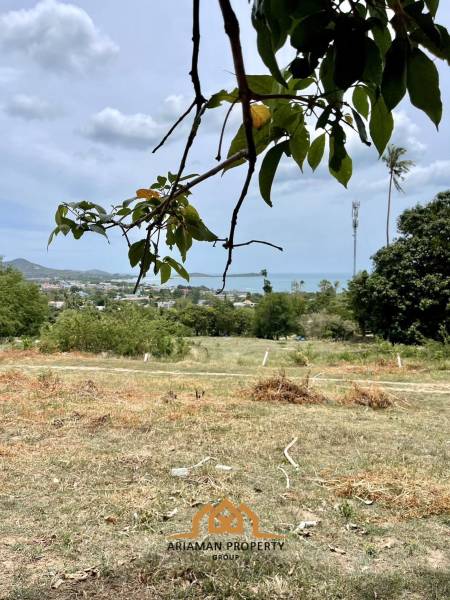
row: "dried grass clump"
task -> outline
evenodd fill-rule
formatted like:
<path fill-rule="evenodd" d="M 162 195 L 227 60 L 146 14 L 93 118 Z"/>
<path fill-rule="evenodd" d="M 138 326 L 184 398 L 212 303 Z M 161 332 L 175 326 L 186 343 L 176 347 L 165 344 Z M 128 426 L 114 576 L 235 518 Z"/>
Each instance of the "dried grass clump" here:
<path fill-rule="evenodd" d="M 369 407 L 375 410 L 391 408 L 395 405 L 392 395 L 385 391 L 384 389 L 377 386 L 363 387 L 355 383 L 354 383 L 352 387 L 339 401 L 342 405 L 356 405 Z"/>
<path fill-rule="evenodd" d="M 449 487 L 428 479 L 419 475 L 413 477 L 404 470 L 385 469 L 377 472 L 366 472 L 355 475 L 337 477 L 326 484 L 338 497 L 357 498 L 366 501 L 376 502 L 385 507 L 397 511 L 399 519 L 410 518 L 419 518 L 443 514 L 450 512 L 450 491 Z"/>
<path fill-rule="evenodd" d="M 9 370 L 0 374 L 0 385 L 8 388 L 21 389 L 28 386 L 30 383 L 30 378 L 23 373 L 15 370 Z"/>
<path fill-rule="evenodd" d="M 328 401 L 327 397 L 309 385 L 309 377 L 306 377 L 299 385 L 290 380 L 283 374 L 257 382 L 251 389 L 247 390 L 247 395 L 256 401 L 277 403 L 304 404 L 322 404 Z"/>
<path fill-rule="evenodd" d="M 63 383 L 59 376 L 50 370 L 41 372 L 34 381 L 32 386 L 38 394 L 42 397 L 49 397 L 62 392 L 64 388 Z"/>

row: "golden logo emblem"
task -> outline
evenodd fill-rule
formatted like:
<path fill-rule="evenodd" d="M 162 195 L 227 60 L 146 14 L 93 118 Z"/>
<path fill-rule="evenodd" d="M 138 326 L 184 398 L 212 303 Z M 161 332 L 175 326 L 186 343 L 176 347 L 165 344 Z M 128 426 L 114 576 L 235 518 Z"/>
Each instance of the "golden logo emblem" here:
<path fill-rule="evenodd" d="M 173 534 L 169 537 L 175 539 L 198 539 L 201 535 L 201 524 L 203 519 L 207 519 L 207 528 L 208 534 L 215 535 L 219 534 L 238 535 L 244 535 L 245 531 L 245 518 L 251 523 L 251 533 L 253 538 L 260 539 L 280 539 L 286 536 L 274 533 L 266 532 L 260 530 L 260 520 L 257 514 L 245 504 L 241 502 L 237 507 L 230 499 L 224 498 L 220 503 L 215 506 L 209 503 L 201 507 L 193 517 L 191 531 L 185 533 Z"/>

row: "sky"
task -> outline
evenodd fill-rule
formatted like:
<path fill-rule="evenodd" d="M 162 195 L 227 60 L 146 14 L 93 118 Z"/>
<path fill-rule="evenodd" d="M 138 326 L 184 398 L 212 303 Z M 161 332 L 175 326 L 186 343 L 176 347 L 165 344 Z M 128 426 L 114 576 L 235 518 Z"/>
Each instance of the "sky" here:
<path fill-rule="evenodd" d="M 99 268 L 113 272 L 130 272 L 126 247 L 119 235 L 112 235 L 110 242 L 93 233 L 77 241 L 59 236 L 47 251 L 47 237 L 54 226 L 53 215 L 59 202 L 91 200 L 108 207 L 134 195 L 137 188 L 148 187 L 158 175 L 177 170 L 188 126 L 180 127 L 169 143 L 154 155 L 151 151 L 176 118 L 192 102 L 193 94 L 189 75 L 191 52 L 191 0 L 146 1 L 142 0 L 72 0 L 0 0 L 0 254 L 7 260 L 20 257 L 51 267 L 83 269 Z M 236 250 L 231 272 L 250 272 L 266 268 L 273 273 L 351 272 L 352 264 L 351 203 L 361 201 L 357 268 L 370 268 L 370 256 L 384 244 L 388 178 L 386 169 L 375 152 L 350 135 L 349 150 L 354 162 L 354 174 L 347 190 L 329 176 L 325 165 L 313 174 L 307 165 L 303 174 L 293 162 L 282 163 L 272 191 L 273 208 L 269 208 L 260 197 L 256 178 L 239 218 L 236 242 L 262 238 L 285 248 L 282 253 L 271 248 L 253 245 Z M 448 65 L 439 64 L 445 113 L 438 133 L 427 117 L 403 100 L 396 111 L 393 143 L 407 147 L 408 157 L 417 162 L 404 184 L 405 194 L 394 194 L 392 232 L 395 236 L 395 219 L 406 208 L 432 199 L 438 192 L 450 188 L 450 83 Z M 216 1 L 202 2 L 201 24 L 202 32 L 199 69 L 205 95 L 235 87 L 232 60 Z M 246 171 L 238 167 L 197 187 L 190 199 L 208 225 L 220 238 L 227 234 L 230 216 Z M 220 108 L 207 114 L 186 170 L 200 174 L 214 166 L 223 112 Z M 240 20 L 245 63 L 248 75 L 266 72 L 256 52 L 255 35 L 250 22 L 250 6 L 246 0 L 233 1 Z M 191 271 L 221 273 L 226 259 L 224 248 L 196 242 L 186 264 Z M 450 7 L 442 1 L 437 21 L 450 27 Z M 238 127 L 238 111 L 234 111 L 226 136 L 226 147 Z M 290 56 L 280 56 L 281 65 Z"/>

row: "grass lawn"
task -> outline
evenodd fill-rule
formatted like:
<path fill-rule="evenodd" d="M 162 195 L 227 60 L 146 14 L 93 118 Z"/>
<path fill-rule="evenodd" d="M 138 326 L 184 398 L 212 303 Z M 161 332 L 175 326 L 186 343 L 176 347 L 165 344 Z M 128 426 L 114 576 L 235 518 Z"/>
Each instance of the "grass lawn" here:
<path fill-rule="evenodd" d="M 199 339 L 186 359 L 178 363 L 135 360 L 74 354 L 44 356 L 32 351 L 0 351 L 0 599 L 28 600 L 81 598 L 112 599 L 234 598 L 332 600 L 386 599 L 442 600 L 450 598 L 449 378 L 444 358 L 402 349 L 402 368 L 398 368 L 396 352 L 366 344 L 270 342 L 243 338 Z M 193 516 L 203 504 L 216 503 L 224 498 L 247 505 L 260 517 L 262 530 L 285 535 L 283 549 L 227 551 L 239 557 L 230 560 L 214 559 L 214 551 L 169 550 L 169 535 L 190 530 Z M 329 399 L 325 404 L 302 405 L 253 401 L 247 391 L 258 380 L 281 370 L 298 381 L 309 372 L 312 384 Z M 339 403 L 354 379 L 377 381 L 391 393 L 396 405 L 384 411 Z M 208 536 L 204 529 L 198 541 L 252 541 L 249 527 L 243 536 Z M 190 467 L 208 458 L 181 478 L 171 474 L 173 468 Z M 305 353 L 309 365 L 295 366 L 293 351 Z M 288 454 L 299 467 L 295 469 L 282 451 L 297 437 Z M 266 348 L 269 352 L 268 367 L 260 367 Z M 305 521 L 315 522 L 314 527 L 298 528 Z"/>

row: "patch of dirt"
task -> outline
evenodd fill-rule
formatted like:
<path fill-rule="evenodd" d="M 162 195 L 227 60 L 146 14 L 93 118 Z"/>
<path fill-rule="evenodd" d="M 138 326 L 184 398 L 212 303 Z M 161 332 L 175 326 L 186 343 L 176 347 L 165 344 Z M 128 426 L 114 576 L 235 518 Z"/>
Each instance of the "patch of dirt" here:
<path fill-rule="evenodd" d="M 256 401 L 277 403 L 304 404 L 322 404 L 327 402 L 329 399 L 309 384 L 309 377 L 307 377 L 298 385 L 283 375 L 272 377 L 258 382 L 251 388 L 243 393 Z"/>

